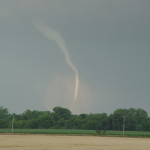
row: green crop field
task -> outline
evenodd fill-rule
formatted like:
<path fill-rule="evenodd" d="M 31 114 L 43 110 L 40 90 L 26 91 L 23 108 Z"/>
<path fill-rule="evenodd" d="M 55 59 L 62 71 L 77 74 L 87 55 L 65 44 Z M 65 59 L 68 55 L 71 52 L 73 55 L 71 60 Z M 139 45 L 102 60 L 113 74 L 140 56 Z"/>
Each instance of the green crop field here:
<path fill-rule="evenodd" d="M 85 134 L 92 135 L 90 134 L 95 135 L 96 133 L 96 131 L 94 130 L 77 130 L 69 129 L 71 130 L 67 129 L 14 129 L 14 131 L 12 132 L 17 133 L 22 133 L 37 134 Z M 0 129 L 0 133 L 11 133 L 11 130 L 9 129 Z"/>
<path fill-rule="evenodd" d="M 95 130 L 84 130 L 68 129 L 14 129 L 13 133 L 14 132 L 15 133 L 32 134 L 62 134 L 66 135 L 64 134 L 71 135 L 96 135 L 94 136 L 98 135 L 97 133 Z M 150 137 L 150 132 L 130 131 L 125 131 L 125 132 L 124 136 L 131 137 Z M 106 131 L 105 133 L 101 134 L 99 134 L 99 135 L 104 136 L 123 136 L 122 133 L 123 135 L 122 131 Z M 11 133 L 11 130 L 9 129 L 0 129 L 0 133 Z"/>
<path fill-rule="evenodd" d="M 150 132 L 134 131 L 125 131 L 125 132 L 124 136 L 133 137 L 150 137 Z M 122 131 L 106 131 L 106 135 L 113 136 L 122 136 L 123 135 Z"/>

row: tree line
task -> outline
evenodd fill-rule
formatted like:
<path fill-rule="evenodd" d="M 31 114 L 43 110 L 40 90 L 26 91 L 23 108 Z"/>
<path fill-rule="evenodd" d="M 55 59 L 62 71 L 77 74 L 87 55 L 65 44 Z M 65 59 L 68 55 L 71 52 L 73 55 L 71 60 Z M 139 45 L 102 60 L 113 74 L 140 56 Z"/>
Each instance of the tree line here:
<path fill-rule="evenodd" d="M 27 128 L 32 129 L 49 129 L 47 128 L 54 129 L 76 129 L 97 130 L 122 130 L 123 126 L 123 121 L 125 126 L 125 130 L 132 131 L 150 131 L 150 118 L 145 110 L 141 109 L 136 109 L 132 108 L 126 109 L 116 109 L 112 114 L 108 115 L 107 114 L 107 113 L 86 114 L 82 114 L 76 115 L 71 113 L 71 111 L 65 108 L 59 107 L 55 107 L 52 112 L 49 111 L 27 110 L 21 114 L 13 114 L 9 113 L 7 108 L 1 107 L 0 108 L 0 128 L 11 128 L 13 118 L 14 116 L 14 128 L 23 129 Z"/>

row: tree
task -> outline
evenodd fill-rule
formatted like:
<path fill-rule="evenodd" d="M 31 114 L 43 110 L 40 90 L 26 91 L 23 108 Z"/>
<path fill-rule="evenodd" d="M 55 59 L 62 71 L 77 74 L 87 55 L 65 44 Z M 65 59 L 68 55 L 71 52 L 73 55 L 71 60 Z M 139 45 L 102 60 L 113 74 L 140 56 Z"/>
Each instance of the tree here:
<path fill-rule="evenodd" d="M 46 114 L 41 115 L 37 120 L 37 124 L 38 128 L 49 128 L 53 127 L 54 122 L 53 121 L 52 117 L 50 115 L 45 113 Z"/>
<path fill-rule="evenodd" d="M 11 115 L 9 115 L 8 110 L 8 109 L 1 106 L 0 109 L 0 128 L 8 128 L 9 124 L 10 118 Z"/>
<path fill-rule="evenodd" d="M 8 108 L 0 107 L 0 128 L 11 128 L 13 115 L 15 118 L 14 127 L 17 128 L 34 128 L 32 129 L 41 128 L 52 128 L 79 129 L 85 129 L 101 131 L 104 130 L 122 130 L 123 128 L 123 119 L 125 115 L 125 130 L 132 131 L 138 130 L 141 131 L 150 131 L 150 119 L 146 111 L 142 109 L 138 108 L 138 109 L 131 108 L 127 109 L 117 109 L 112 113 L 108 117 L 106 113 L 90 114 L 86 114 L 72 115 L 70 110 L 60 107 L 54 107 L 53 112 L 47 111 L 43 111 L 33 110 L 35 111 L 27 110 L 21 114 L 9 114 L 9 113 L 7 109 Z"/>
<path fill-rule="evenodd" d="M 71 111 L 65 108 L 59 107 L 54 107 L 53 112 L 54 110 L 55 116 L 56 114 L 58 118 L 60 118 L 69 119 L 71 116 Z"/>
<path fill-rule="evenodd" d="M 8 115 L 8 109 L 1 106 L 0 107 L 0 118 L 3 118 Z"/>

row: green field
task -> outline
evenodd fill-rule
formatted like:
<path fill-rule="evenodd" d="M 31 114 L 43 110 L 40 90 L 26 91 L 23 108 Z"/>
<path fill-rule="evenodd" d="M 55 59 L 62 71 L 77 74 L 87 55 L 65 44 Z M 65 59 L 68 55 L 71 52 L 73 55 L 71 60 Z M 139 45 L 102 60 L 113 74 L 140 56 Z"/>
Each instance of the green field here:
<path fill-rule="evenodd" d="M 18 133 L 33 134 L 62 134 L 66 135 L 64 134 L 73 135 L 96 135 L 94 136 L 98 135 L 96 131 L 94 130 L 77 130 L 69 129 L 71 130 L 67 129 L 14 129 L 14 133 Z M 125 131 L 125 135 L 123 136 L 134 137 L 150 137 L 150 132 L 130 131 Z M 106 131 L 105 134 L 100 134 L 103 136 L 122 136 L 122 131 Z M 11 133 L 11 130 L 9 129 L 0 129 L 0 133 Z"/>
<path fill-rule="evenodd" d="M 37 134 L 85 134 L 92 135 L 90 134 L 95 135 L 96 133 L 96 131 L 94 130 L 74 130 L 70 129 L 72 130 L 66 129 L 14 129 L 14 133 L 22 133 Z M 11 130 L 9 129 L 0 129 L 0 133 L 11 133 Z"/>

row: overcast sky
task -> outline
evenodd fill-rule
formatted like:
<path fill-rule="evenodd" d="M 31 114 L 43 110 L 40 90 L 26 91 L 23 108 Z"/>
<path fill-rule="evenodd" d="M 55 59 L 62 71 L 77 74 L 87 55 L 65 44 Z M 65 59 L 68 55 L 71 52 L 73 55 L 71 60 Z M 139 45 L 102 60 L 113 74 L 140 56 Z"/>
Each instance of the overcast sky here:
<path fill-rule="evenodd" d="M 52 111 L 52 107 L 59 106 L 70 109 L 73 100 L 75 75 L 71 69 L 67 64 L 64 56 L 55 42 L 47 38 L 36 29 L 34 22 L 39 21 L 58 31 L 63 38 L 65 42 L 72 60 L 78 69 L 80 80 L 78 96 L 73 108 L 73 113 L 103 113 L 101 112 L 111 113 L 118 108 L 143 108 L 150 114 L 150 23 L 150 0 L 0 0 L 0 105 L 8 108 L 10 112 L 21 113 L 27 109 L 36 110 L 48 110 Z"/>

